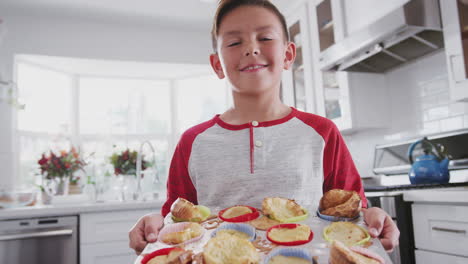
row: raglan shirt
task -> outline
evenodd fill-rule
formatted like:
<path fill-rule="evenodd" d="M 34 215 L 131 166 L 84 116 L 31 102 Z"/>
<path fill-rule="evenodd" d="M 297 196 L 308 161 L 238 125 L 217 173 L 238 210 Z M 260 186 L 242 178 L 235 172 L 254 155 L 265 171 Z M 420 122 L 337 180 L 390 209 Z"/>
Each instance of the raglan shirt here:
<path fill-rule="evenodd" d="M 173 155 L 167 183 L 167 199 L 162 209 L 162 216 L 167 215 L 173 202 L 180 196 L 196 204 L 204 205 L 215 211 L 235 205 L 248 205 L 260 208 L 264 197 L 283 197 L 295 200 L 304 207 L 310 210 L 316 210 L 322 193 L 335 188 L 357 191 L 362 198 L 363 208 L 367 205 L 361 180 L 350 154 L 339 131 L 332 121 L 320 116 L 303 112 L 291 107 L 291 112 L 285 117 L 274 121 L 260 122 L 255 121 L 240 125 L 232 125 L 225 122 L 217 115 L 212 119 L 189 129 L 182 136 Z"/>

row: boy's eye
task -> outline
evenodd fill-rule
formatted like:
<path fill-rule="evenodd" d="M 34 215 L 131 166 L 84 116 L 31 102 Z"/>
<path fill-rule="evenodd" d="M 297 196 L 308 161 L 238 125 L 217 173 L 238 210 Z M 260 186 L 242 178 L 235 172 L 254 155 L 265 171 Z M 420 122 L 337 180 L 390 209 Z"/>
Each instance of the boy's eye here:
<path fill-rule="evenodd" d="M 229 44 L 228 43 L 228 47 L 230 47 L 235 46 L 240 44 L 240 42 L 234 42 Z"/>
<path fill-rule="evenodd" d="M 260 39 L 262 40 L 260 41 L 270 41 L 273 39 L 265 37 Z"/>

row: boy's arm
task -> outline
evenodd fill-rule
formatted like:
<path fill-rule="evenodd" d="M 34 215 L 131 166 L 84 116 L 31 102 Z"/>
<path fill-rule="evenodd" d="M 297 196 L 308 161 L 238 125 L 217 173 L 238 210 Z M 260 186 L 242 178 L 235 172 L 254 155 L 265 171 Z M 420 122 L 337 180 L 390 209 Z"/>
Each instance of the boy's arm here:
<path fill-rule="evenodd" d="M 179 142 L 176 148 L 171 162 L 167 183 L 167 199 L 162 208 L 161 213 L 164 217 L 170 212 L 170 208 L 172 204 L 177 198 L 181 197 L 195 204 L 198 204 L 197 197 L 197 193 L 195 188 L 191 180 L 188 170 L 188 164 L 190 149 L 185 143 L 183 137 Z"/>
<path fill-rule="evenodd" d="M 362 200 L 362 207 L 367 207 L 367 201 L 364 192 L 364 190 L 360 176 L 356 168 L 349 151 L 339 131 L 335 125 L 331 125 L 326 138 L 326 143 L 324 151 L 324 156 L 323 165 L 324 173 L 323 192 L 325 192 L 337 188 L 337 189 L 352 190 L 358 192 Z"/>

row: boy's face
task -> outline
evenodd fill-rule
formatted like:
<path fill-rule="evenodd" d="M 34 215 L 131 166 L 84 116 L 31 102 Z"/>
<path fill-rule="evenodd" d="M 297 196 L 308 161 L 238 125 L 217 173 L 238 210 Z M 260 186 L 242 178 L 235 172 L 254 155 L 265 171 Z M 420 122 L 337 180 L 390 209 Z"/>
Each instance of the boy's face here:
<path fill-rule="evenodd" d="M 219 78 L 227 78 L 234 92 L 255 95 L 271 89 L 279 89 L 281 80 L 282 70 L 290 68 L 295 58 L 295 44 L 286 41 L 280 20 L 273 12 L 265 8 L 254 6 L 244 6 L 235 9 L 225 16 L 220 25 L 218 35 L 218 53 L 210 55 L 210 61 L 212 66 Z"/>

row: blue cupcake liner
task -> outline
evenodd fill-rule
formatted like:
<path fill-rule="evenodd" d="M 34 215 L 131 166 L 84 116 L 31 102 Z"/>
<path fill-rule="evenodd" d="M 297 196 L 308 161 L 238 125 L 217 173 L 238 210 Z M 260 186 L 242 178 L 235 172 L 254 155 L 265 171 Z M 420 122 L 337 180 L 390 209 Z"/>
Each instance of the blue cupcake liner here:
<path fill-rule="evenodd" d="M 277 248 L 273 250 L 264 258 L 263 264 L 268 264 L 271 259 L 275 256 L 280 255 L 285 256 L 302 258 L 311 262 L 312 264 L 312 254 L 308 251 L 302 248 Z"/>
<path fill-rule="evenodd" d="M 341 221 L 352 222 L 356 220 L 360 217 L 360 214 L 357 214 L 354 218 L 340 217 L 325 215 L 321 214 L 319 210 L 317 210 L 317 215 L 318 217 L 328 221 L 336 222 Z"/>
<path fill-rule="evenodd" d="M 228 229 L 234 230 L 245 233 L 250 236 L 249 241 L 251 241 L 251 242 L 255 240 L 256 236 L 255 228 L 247 224 L 241 223 L 222 223 L 211 235 L 213 238 L 219 230 Z"/>

